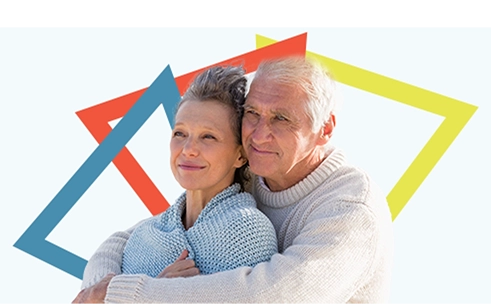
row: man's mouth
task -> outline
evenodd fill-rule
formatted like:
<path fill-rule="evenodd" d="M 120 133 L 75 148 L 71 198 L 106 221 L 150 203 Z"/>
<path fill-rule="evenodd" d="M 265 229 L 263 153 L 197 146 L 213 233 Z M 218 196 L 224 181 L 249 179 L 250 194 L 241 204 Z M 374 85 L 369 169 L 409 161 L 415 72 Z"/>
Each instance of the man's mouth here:
<path fill-rule="evenodd" d="M 261 155 L 268 155 L 275 154 L 275 152 L 272 152 L 272 151 L 261 148 L 258 148 L 252 145 L 250 145 L 251 148 L 253 152 L 254 152 Z"/>

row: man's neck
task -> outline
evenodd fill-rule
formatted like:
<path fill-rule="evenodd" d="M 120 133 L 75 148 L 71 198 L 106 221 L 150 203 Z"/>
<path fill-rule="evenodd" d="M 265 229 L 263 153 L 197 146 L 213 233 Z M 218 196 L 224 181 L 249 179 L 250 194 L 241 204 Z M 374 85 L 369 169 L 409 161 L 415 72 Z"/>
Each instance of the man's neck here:
<path fill-rule="evenodd" d="M 264 178 L 265 183 L 271 191 L 276 192 L 282 191 L 287 189 L 295 185 L 301 181 L 314 171 L 325 160 L 328 155 L 328 153 L 324 148 L 315 151 L 315 152 L 293 166 L 289 171 L 284 174 L 280 176 L 276 176 L 268 178 Z"/>

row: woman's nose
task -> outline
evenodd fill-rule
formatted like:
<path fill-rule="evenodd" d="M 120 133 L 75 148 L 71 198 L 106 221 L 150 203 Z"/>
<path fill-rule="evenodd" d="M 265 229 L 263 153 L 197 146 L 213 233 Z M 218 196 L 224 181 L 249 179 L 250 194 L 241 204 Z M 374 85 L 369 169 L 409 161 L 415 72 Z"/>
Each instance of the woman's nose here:
<path fill-rule="evenodd" d="M 195 140 L 191 138 L 188 138 L 184 144 L 183 146 L 182 153 L 187 156 L 195 156 L 199 154 L 199 150 L 197 144 Z"/>

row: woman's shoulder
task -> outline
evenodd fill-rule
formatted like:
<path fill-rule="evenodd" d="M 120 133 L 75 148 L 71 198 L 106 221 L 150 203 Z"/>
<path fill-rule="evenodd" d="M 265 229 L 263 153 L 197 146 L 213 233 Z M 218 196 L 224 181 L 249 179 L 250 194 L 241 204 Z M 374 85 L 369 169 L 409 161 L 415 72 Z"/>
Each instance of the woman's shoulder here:
<path fill-rule="evenodd" d="M 223 207 L 225 207 L 223 211 L 227 213 L 234 214 L 242 216 L 247 216 L 257 214 L 265 215 L 257 208 L 257 203 L 253 196 L 249 193 L 245 192 L 241 192 L 229 197 L 221 203 Z"/>
<path fill-rule="evenodd" d="M 153 230 L 168 231 L 176 228 L 180 222 L 178 221 L 181 219 L 180 214 L 180 208 L 183 208 L 176 203 L 171 205 L 162 212 L 142 220 L 136 224 L 133 228 L 133 230 L 149 230 L 147 229 Z"/>
<path fill-rule="evenodd" d="M 228 198 L 232 201 L 238 204 L 232 205 L 240 208 L 256 208 L 257 204 L 255 199 L 250 193 L 246 192 L 240 192 L 236 194 Z"/>
<path fill-rule="evenodd" d="M 271 222 L 265 214 L 256 207 L 256 201 L 253 196 L 249 193 L 245 192 L 240 192 L 235 195 L 230 197 L 226 203 L 227 207 L 224 213 L 226 219 L 228 223 L 234 225 L 228 225 L 231 227 L 236 227 L 241 226 L 248 227 L 254 229 L 263 226 L 268 227 L 272 226 Z"/>
<path fill-rule="evenodd" d="M 249 209 L 256 208 L 257 204 L 253 196 L 249 193 L 245 192 L 241 192 L 238 184 L 234 184 L 215 196 L 208 204 L 204 211 L 209 212 L 216 214 L 221 214 L 225 212 L 233 212 L 239 210 L 244 210 Z"/>
<path fill-rule="evenodd" d="M 259 254 L 264 258 L 259 261 L 269 260 L 270 256 L 277 252 L 277 242 L 276 233 L 273 224 L 266 215 L 257 208 L 253 197 L 248 193 L 238 193 L 235 198 L 238 203 L 229 209 L 225 217 L 225 227 L 224 231 L 228 240 L 236 243 L 237 248 L 241 248 L 245 255 L 255 256 Z"/>

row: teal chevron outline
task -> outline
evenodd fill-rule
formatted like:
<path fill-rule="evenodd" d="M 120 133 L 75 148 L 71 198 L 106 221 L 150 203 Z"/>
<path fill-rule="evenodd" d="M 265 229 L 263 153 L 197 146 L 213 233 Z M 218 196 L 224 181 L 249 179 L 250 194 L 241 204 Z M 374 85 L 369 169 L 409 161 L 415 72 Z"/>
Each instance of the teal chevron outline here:
<path fill-rule="evenodd" d="M 158 107 L 162 104 L 168 118 L 174 114 L 168 112 L 179 102 L 181 97 L 169 64 L 147 89 L 144 93 L 101 143 L 93 152 L 21 236 L 13 246 L 49 264 L 78 278 L 82 279 L 87 261 L 80 257 L 46 240 L 46 238 L 92 184 L 111 162 Z"/>

